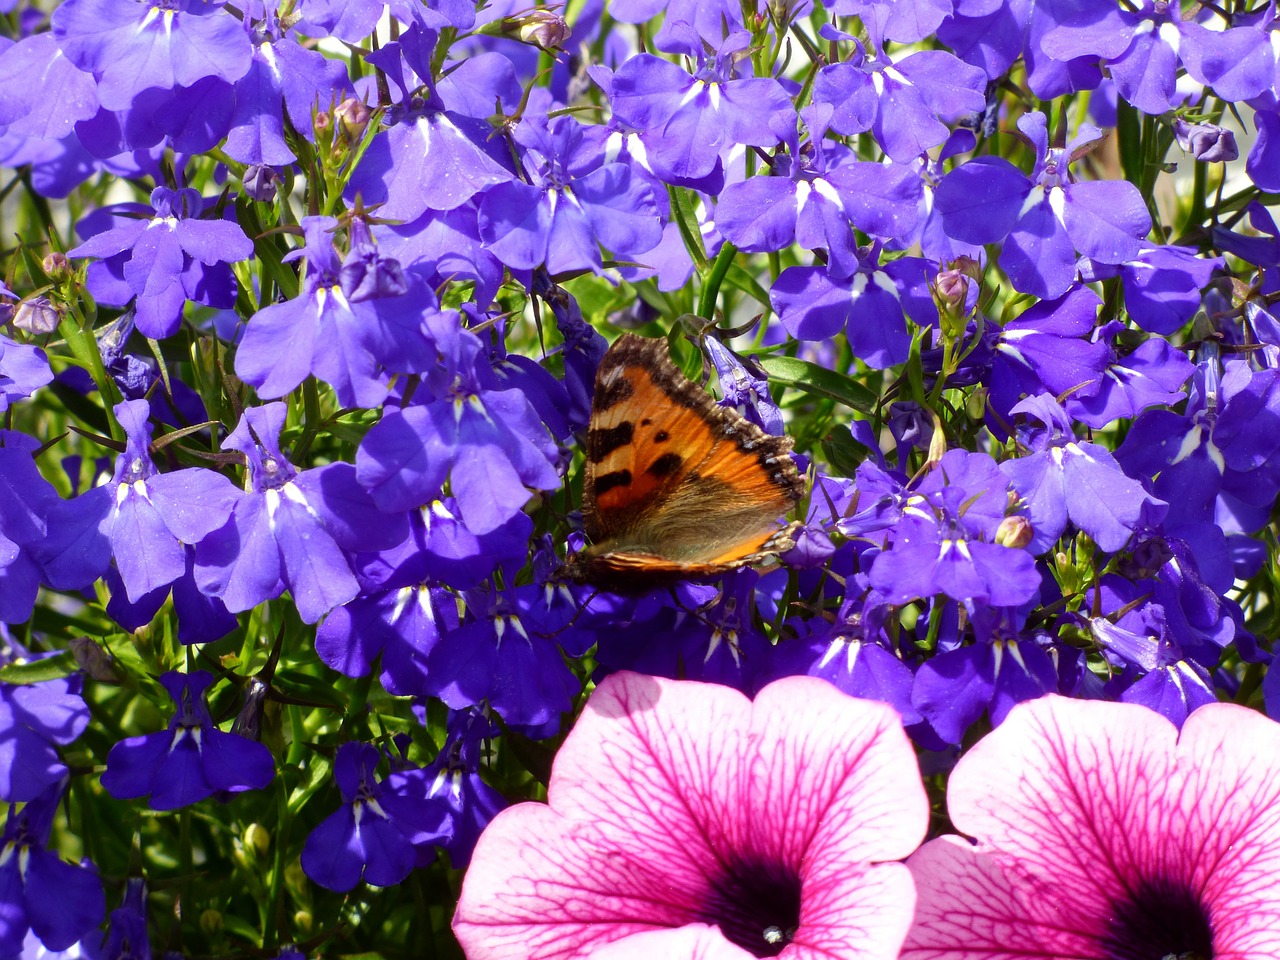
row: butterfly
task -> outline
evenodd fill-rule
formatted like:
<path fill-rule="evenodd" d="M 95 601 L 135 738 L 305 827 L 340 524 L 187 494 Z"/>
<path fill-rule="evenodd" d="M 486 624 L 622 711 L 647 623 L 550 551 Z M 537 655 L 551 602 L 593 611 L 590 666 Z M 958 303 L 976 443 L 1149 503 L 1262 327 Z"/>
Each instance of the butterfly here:
<path fill-rule="evenodd" d="M 610 347 L 597 371 L 587 439 L 583 495 L 584 528 L 592 545 L 566 559 L 568 577 L 618 592 L 631 592 L 681 580 L 709 580 L 793 547 L 799 521 L 780 528 L 778 518 L 797 504 L 805 486 L 790 455 L 792 438 L 770 435 L 734 411 L 717 405 L 710 394 L 689 380 L 671 361 L 665 340 L 625 334 Z"/>

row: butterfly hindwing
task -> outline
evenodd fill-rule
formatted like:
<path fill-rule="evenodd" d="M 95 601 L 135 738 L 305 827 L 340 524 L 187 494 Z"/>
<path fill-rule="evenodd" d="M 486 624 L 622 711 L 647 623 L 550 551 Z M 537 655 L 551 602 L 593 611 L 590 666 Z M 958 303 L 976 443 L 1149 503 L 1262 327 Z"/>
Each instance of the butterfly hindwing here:
<path fill-rule="evenodd" d="M 594 545 L 576 557 L 570 567 L 579 579 L 613 584 L 714 576 L 790 546 L 793 526 L 780 530 L 776 520 L 802 496 L 803 484 L 789 455 L 791 439 L 771 436 L 733 411 L 718 406 L 708 393 L 687 379 L 669 359 L 665 341 L 625 335 L 610 348 L 598 371 L 587 443 L 584 488 L 584 526 Z"/>

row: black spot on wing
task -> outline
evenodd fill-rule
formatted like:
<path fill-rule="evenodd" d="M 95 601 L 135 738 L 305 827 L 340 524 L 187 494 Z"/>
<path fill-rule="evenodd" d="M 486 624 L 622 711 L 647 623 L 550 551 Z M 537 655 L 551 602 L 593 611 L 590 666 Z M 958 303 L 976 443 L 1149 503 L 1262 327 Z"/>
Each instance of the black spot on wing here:
<path fill-rule="evenodd" d="M 665 477 L 677 471 L 683 463 L 683 457 L 673 452 L 669 452 L 659 457 L 646 468 L 646 472 L 657 477 Z"/>
<path fill-rule="evenodd" d="M 632 475 L 630 470 L 623 469 L 605 474 L 595 479 L 595 496 L 599 498 L 612 489 L 629 486 L 632 482 Z"/>
<path fill-rule="evenodd" d="M 616 450 L 632 443 L 634 436 L 634 428 L 632 422 L 625 421 L 609 428 L 598 428 L 590 430 L 588 436 L 588 457 L 592 463 L 599 463 Z"/>
<path fill-rule="evenodd" d="M 632 396 L 634 392 L 633 384 L 626 377 L 616 376 L 608 384 L 598 381 L 593 402 L 593 413 L 599 413 L 605 411 L 626 400 Z"/>
<path fill-rule="evenodd" d="M 653 437 L 653 441 L 657 443 L 662 443 L 667 442 L 670 438 L 670 434 L 665 430 L 658 430 Z"/>

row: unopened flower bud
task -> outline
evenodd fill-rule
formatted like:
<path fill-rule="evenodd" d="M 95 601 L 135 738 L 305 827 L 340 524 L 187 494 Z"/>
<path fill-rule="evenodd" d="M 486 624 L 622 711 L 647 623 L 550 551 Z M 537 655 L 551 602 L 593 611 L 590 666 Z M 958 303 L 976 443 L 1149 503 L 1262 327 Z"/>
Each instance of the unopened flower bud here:
<path fill-rule="evenodd" d="M 260 164 L 252 164 L 246 168 L 242 181 L 244 193 L 254 201 L 263 202 L 271 202 L 275 199 L 280 178 L 277 172 L 271 167 Z"/>
<path fill-rule="evenodd" d="M 350 142 L 358 141 L 364 133 L 372 113 L 369 107 L 361 100 L 354 98 L 347 98 L 334 108 L 333 115 L 338 122 L 343 133 Z"/>
<path fill-rule="evenodd" d="M 256 822 L 248 825 L 244 830 L 243 841 L 246 849 L 250 850 L 259 857 L 263 857 L 268 853 L 270 846 L 270 834 L 267 828 Z"/>
<path fill-rule="evenodd" d="M 513 20 L 519 39 L 523 42 L 532 44 L 544 50 L 560 49 L 562 45 L 571 36 L 571 30 L 564 18 L 548 10 L 537 9 Z"/>
<path fill-rule="evenodd" d="M 1028 519 L 1022 516 L 1007 516 L 1001 520 L 995 535 L 995 542 L 1000 545 L 1017 549 L 1025 547 L 1032 541 L 1034 533 L 1033 528 Z"/>
<path fill-rule="evenodd" d="M 47 334 L 56 330 L 61 320 L 61 314 L 57 307 L 46 297 L 40 296 L 21 302 L 18 306 L 12 321 L 13 326 L 35 335 Z"/>
<path fill-rule="evenodd" d="M 1207 123 L 1189 124 L 1180 118 L 1176 118 L 1173 123 L 1174 132 L 1180 146 L 1198 160 L 1208 163 L 1230 161 L 1238 158 L 1239 153 L 1233 132 L 1215 124 Z"/>
<path fill-rule="evenodd" d="M 954 269 L 947 269 L 939 272 L 935 281 L 935 288 L 942 303 L 948 310 L 957 310 L 962 309 L 966 299 L 970 281 L 968 277 L 958 270 Z"/>
<path fill-rule="evenodd" d="M 70 261 L 65 253 L 55 251 L 47 254 L 42 260 L 41 266 L 46 275 L 55 280 L 66 279 L 70 274 Z"/>
<path fill-rule="evenodd" d="M 110 655 L 94 640 L 87 636 L 81 635 L 70 640 L 69 645 L 78 666 L 88 675 L 98 682 L 114 684 L 120 683 L 120 677 L 115 669 Z"/>
<path fill-rule="evenodd" d="M 221 912 L 212 908 L 203 911 L 200 916 L 199 922 L 200 930 L 207 935 L 214 936 L 222 932 L 224 925 L 224 919 Z"/>

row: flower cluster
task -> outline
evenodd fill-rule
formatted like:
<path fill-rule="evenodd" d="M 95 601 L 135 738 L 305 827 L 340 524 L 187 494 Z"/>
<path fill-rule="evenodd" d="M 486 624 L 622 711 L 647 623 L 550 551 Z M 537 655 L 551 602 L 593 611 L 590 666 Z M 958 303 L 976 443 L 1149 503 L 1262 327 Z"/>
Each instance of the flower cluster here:
<path fill-rule="evenodd" d="M 1018 884 L 1071 891 L 1070 873 L 1009 818 L 1038 781 L 1010 782 L 993 809 L 974 784 L 1036 767 L 1036 750 L 1067 760 L 1042 774 L 1060 794 L 1093 772 L 1089 752 L 1053 736 L 1123 718 L 1150 756 L 1113 776 L 1187 778 L 1202 755 L 1214 790 L 1254 798 L 1247 751 L 1220 731 L 1280 719 L 1280 672 L 1272 676 L 1280 462 L 1280 232 L 1264 201 L 1280 188 L 1280 62 L 1275 4 L 1000 0 L 588 0 L 558 8 L 461 0 L 51 0 L 0 6 L 0 163 L 9 171 L 0 326 L 0 801 L 9 806 L 0 863 L 0 957 L 36 947 L 122 957 L 162 941 L 195 956 L 448 952 L 456 880 L 490 821 L 455 930 L 474 955 L 517 955 L 533 941 L 606 956 L 859 949 L 860 937 L 920 960 L 956 950 L 958 922 L 1012 956 L 1034 939 L 1064 954 L 1114 956 L 1149 940 L 1171 954 L 1261 951 L 1275 925 L 1266 896 L 1219 901 L 1194 878 L 1115 868 L 1104 877 L 1107 902 L 1064 933 Z M 767 436 L 790 436 L 804 491 L 778 562 L 675 583 L 576 583 L 573 562 L 598 508 L 592 389 L 609 342 L 625 329 L 668 340 L 685 374 L 711 371 L 727 437 L 746 419 Z M 646 750 L 590 756 L 600 726 L 656 693 L 718 710 L 686 757 L 734 775 L 714 804 L 753 808 L 745 827 L 716 807 L 678 809 L 705 850 L 672 833 L 660 847 L 689 870 L 641 862 L 634 821 L 588 838 L 565 783 L 625 776 L 633 794 L 593 798 L 665 817 L 644 793 L 653 772 L 683 762 L 675 727 L 643 728 Z M 921 841 L 918 782 L 868 812 L 863 782 L 822 782 L 824 810 L 791 814 L 843 740 L 789 741 L 793 709 L 853 710 L 832 688 L 878 703 L 873 743 L 950 779 L 951 822 L 979 845 Z M 558 869 L 608 858 L 621 887 L 577 888 L 552 910 L 541 891 L 500 896 L 523 831 L 556 848 Z M 1152 901 L 1191 896 L 1214 917 L 1254 904 L 1263 934 L 1165 929 Z M 671 539 L 723 538 L 747 478 Z M 1156 844 L 1148 821 L 1123 822 L 1173 862 L 1227 841 L 1198 822 L 1195 849 Z M 847 898 L 909 905 L 914 874 L 918 913 L 863 926 Z M 687 412 L 651 435 L 687 454 L 707 427 Z M 804 827 L 855 864 L 846 875 L 789 844 Z M 1056 825 L 1063 837 L 1107 813 L 1099 806 Z M 549 808 L 498 813 L 551 789 Z M 593 686 L 606 692 L 563 741 Z M 642 442 L 611 424 L 611 449 Z"/>

